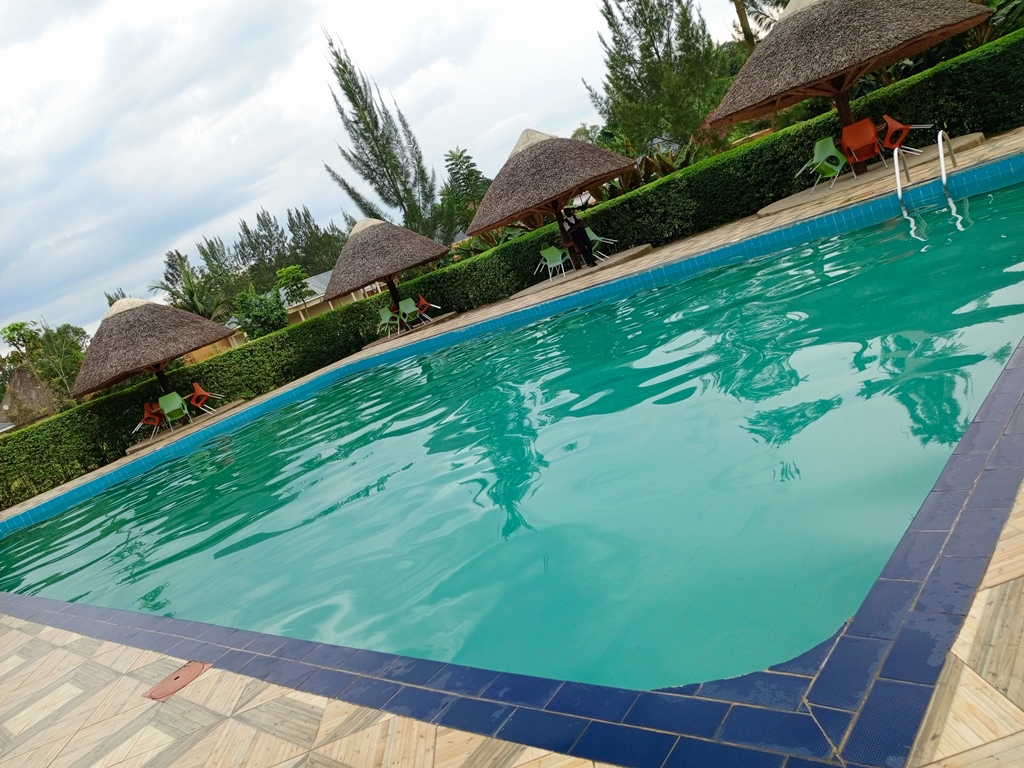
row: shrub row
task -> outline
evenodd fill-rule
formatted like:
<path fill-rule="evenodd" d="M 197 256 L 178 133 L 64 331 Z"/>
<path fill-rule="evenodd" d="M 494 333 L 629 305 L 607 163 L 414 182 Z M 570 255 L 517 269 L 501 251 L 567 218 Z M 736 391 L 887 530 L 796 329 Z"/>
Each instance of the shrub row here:
<path fill-rule="evenodd" d="M 692 165 L 638 190 L 606 202 L 583 215 L 593 230 L 618 240 L 619 250 L 645 243 L 660 245 L 754 214 L 759 209 L 810 184 L 809 175 L 794 178 L 818 137 L 839 135 L 841 125 L 833 112 Z M 859 100 L 852 105 L 855 116 L 878 120 L 886 113 L 910 122 L 933 122 L 953 136 L 976 131 L 995 134 L 1024 124 L 1024 29 Z M 130 433 L 140 416 L 142 403 L 159 395 L 153 381 L 90 402 L 0 439 L 0 507 L 10 506 L 121 457 L 132 440 Z M 190 391 L 192 380 L 231 398 L 252 398 L 350 355 L 373 338 L 384 297 L 374 297 L 313 318 L 170 375 L 177 390 Z M 549 225 L 477 256 L 399 285 L 403 296 L 423 295 L 446 310 L 463 311 L 501 300 L 546 277 L 535 273 L 540 247 L 561 241 L 554 225 Z M 934 133 L 921 131 L 910 135 L 917 143 L 931 143 Z"/>

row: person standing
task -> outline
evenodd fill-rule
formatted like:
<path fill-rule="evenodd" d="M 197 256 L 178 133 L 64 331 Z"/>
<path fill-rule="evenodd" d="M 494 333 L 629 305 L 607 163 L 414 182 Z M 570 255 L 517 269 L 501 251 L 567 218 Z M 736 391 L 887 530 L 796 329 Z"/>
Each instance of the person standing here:
<path fill-rule="evenodd" d="M 564 212 L 564 216 L 562 224 L 563 229 L 575 245 L 586 266 L 591 267 L 596 266 L 592 244 L 585 230 L 585 224 L 576 214 L 574 209 L 568 207 Z"/>

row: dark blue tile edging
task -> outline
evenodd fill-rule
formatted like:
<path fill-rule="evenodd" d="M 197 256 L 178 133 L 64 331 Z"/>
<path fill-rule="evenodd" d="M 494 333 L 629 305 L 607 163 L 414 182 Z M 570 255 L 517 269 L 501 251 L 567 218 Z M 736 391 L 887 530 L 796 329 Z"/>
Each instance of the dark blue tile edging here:
<path fill-rule="evenodd" d="M 1016 350 L 857 614 L 828 641 L 772 669 L 736 678 L 649 692 L 534 678 L 269 635 L 177 619 L 0 592 L 0 613 L 181 658 L 205 661 L 225 669 L 297 689 L 477 733 L 611 763 L 630 766 L 762 766 L 845 765 L 878 768 L 903 765 L 932 694 L 941 666 L 963 619 L 1013 501 L 1012 490 L 1024 479 L 1024 456 L 1018 435 L 1024 414 L 1024 342 Z M 22 514 L 19 526 L 0 525 L 0 535 L 35 523 L 109 486 L 192 449 L 195 445 L 370 365 L 402 359 L 507 325 L 517 325 L 575 306 L 656 285 L 818 237 L 878 223 L 899 213 L 894 198 L 883 198 L 695 258 L 601 286 L 499 319 L 456 331 L 338 369 L 154 453 L 74 491 Z M 951 178 L 951 193 L 958 198 L 1024 180 L 1024 156 L 1014 156 Z M 941 186 L 936 182 L 914 189 L 914 206 L 942 201 Z"/>

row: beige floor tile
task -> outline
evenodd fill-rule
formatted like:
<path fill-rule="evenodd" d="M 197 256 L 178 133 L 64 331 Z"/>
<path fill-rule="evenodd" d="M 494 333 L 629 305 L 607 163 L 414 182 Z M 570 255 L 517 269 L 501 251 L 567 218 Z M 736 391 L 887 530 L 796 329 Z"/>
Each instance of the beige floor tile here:
<path fill-rule="evenodd" d="M 477 749 L 487 741 L 487 737 L 447 728 L 439 728 L 436 735 L 434 768 L 462 768 Z"/>
<path fill-rule="evenodd" d="M 266 703 L 289 693 L 290 689 L 284 687 L 253 679 L 247 679 L 245 687 L 239 698 L 233 714 L 236 715 L 249 709 L 260 706 Z"/>
<path fill-rule="evenodd" d="M 1024 765 L 1024 733 L 1019 733 L 928 764 L 925 768 L 1015 768 Z"/>
<path fill-rule="evenodd" d="M 234 768 L 239 765 L 249 768 L 268 768 L 285 761 L 297 758 L 307 752 L 308 750 L 246 724 L 233 720 L 228 720 L 221 732 L 220 738 L 211 753 L 206 768 Z"/>
<path fill-rule="evenodd" d="M 393 718 L 390 722 L 390 726 L 383 764 L 385 768 L 433 768 L 434 759 L 435 741 L 437 726 L 408 718 Z"/>
<path fill-rule="evenodd" d="M 29 750 L 10 755 L 0 756 L 0 768 L 49 768 L 54 760 L 60 753 L 66 742 L 62 741 L 52 741 Z"/>
<path fill-rule="evenodd" d="M 120 677 L 90 697 L 88 706 L 91 711 L 85 726 L 91 726 L 109 718 L 130 710 L 136 710 L 156 707 L 159 703 L 150 699 L 144 698 L 142 694 L 150 687 L 146 684 L 128 677 Z"/>
<path fill-rule="evenodd" d="M 64 705 L 73 700 L 82 694 L 82 690 L 68 683 L 63 683 L 36 701 L 3 720 L 4 727 L 16 737 L 32 726 L 40 722 L 45 718 L 52 715 Z"/>
<path fill-rule="evenodd" d="M 549 754 L 527 763 L 518 764 L 523 768 L 593 768 L 594 764 L 592 761 L 560 754 L 549 753 Z"/>
<path fill-rule="evenodd" d="M 312 751 L 317 754 L 352 768 L 380 768 L 383 764 L 390 722 L 390 718 L 372 726 L 361 730 L 353 734 L 317 747 Z"/>
<path fill-rule="evenodd" d="M 1016 733 L 1024 731 L 1024 712 L 1010 702 L 976 673 L 954 656 L 949 662 L 940 679 L 941 686 L 936 697 L 936 704 L 945 710 L 945 715 L 928 713 L 918 738 L 911 764 L 920 765 L 946 758 Z"/>
<path fill-rule="evenodd" d="M 105 643 L 99 647 L 92 657 L 94 661 L 122 673 L 126 673 L 135 668 L 144 657 L 148 658 L 151 652 L 127 646 L 122 646 L 111 643 Z"/>
<path fill-rule="evenodd" d="M 200 705 L 226 716 L 234 711 L 250 678 L 213 668 L 211 668 L 175 695 L 183 699 Z"/>
<path fill-rule="evenodd" d="M 343 702 L 335 701 L 328 701 L 313 745 L 317 748 L 330 742 L 334 742 L 379 724 L 394 717 L 388 713 Z"/>
<path fill-rule="evenodd" d="M 325 708 L 323 700 L 312 703 L 285 695 L 261 705 L 247 709 L 235 715 L 234 719 L 271 734 L 302 747 L 306 752 L 313 747 Z"/>

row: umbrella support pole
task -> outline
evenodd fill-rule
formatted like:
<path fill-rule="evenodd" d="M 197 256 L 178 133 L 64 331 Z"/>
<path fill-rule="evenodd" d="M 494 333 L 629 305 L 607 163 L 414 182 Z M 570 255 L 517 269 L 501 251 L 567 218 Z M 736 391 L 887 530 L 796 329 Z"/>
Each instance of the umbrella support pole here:
<path fill-rule="evenodd" d="M 158 368 L 155 372 L 156 377 L 164 394 L 171 394 L 173 391 L 170 381 L 165 373 L 162 369 Z"/>
<path fill-rule="evenodd" d="M 583 261 L 579 246 L 569 238 L 566 244 L 568 233 L 564 226 L 564 218 L 561 206 L 556 202 L 553 207 L 553 212 L 560 237 L 564 247 L 568 247 L 571 262 L 575 271 L 581 268 Z"/>

